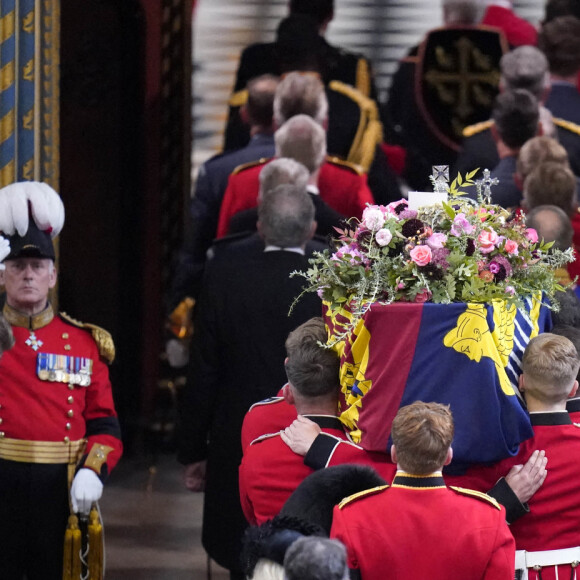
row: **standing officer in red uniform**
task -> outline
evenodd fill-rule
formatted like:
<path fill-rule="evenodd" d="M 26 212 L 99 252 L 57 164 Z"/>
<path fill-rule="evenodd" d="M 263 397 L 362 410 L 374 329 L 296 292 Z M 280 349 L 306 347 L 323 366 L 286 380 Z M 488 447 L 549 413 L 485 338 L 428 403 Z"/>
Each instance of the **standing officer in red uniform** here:
<path fill-rule="evenodd" d="M 359 571 L 361 580 L 382 580 L 387 577 L 396 580 L 412 578 L 479 580 L 512 580 L 514 576 L 515 543 L 506 523 L 504 509 L 487 495 L 459 488 L 448 488 L 443 481 L 441 469 L 452 460 L 453 421 L 450 410 L 441 404 L 416 402 L 400 409 L 392 424 L 392 458 L 398 469 L 391 485 L 374 488 L 345 499 L 334 510 L 331 537 L 341 540 L 347 548 L 350 569 Z"/>
<path fill-rule="evenodd" d="M 11 249 L 0 275 L 7 296 L 2 314 L 11 325 L 15 340 L 13 348 L 5 352 L 0 361 L 0 566 L 0 578 L 6 580 L 61 580 L 63 573 L 63 547 L 65 531 L 71 505 L 73 511 L 88 514 L 92 504 L 100 498 L 104 480 L 120 458 L 122 451 L 119 425 L 114 407 L 107 366 L 114 356 L 113 340 L 106 331 L 55 313 L 48 299 L 49 290 L 56 284 L 55 255 L 50 233 L 55 237 L 64 223 L 64 210 L 57 194 L 45 184 L 26 182 L 11 185 L 0 191 L 0 204 L 4 208 L 0 220 L 0 230 L 9 238 Z"/>

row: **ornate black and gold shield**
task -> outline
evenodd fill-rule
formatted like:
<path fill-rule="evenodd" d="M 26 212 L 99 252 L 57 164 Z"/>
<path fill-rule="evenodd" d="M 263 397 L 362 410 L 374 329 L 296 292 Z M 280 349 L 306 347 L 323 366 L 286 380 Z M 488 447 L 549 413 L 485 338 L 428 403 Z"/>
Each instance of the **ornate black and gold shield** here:
<path fill-rule="evenodd" d="M 462 131 L 467 126 L 489 118 L 498 91 L 500 75 L 499 61 L 508 48 L 507 42 L 502 32 L 497 29 L 481 27 L 435 29 L 428 34 L 419 48 L 417 71 L 415 78 L 416 101 L 426 122 L 437 139 L 452 149 L 458 150 L 462 139 Z"/>

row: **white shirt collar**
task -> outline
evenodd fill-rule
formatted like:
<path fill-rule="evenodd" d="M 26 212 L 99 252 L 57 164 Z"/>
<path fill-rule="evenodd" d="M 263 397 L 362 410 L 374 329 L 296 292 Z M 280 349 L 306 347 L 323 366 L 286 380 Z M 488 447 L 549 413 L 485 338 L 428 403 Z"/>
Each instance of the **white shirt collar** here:
<path fill-rule="evenodd" d="M 283 251 L 291 252 L 296 253 L 301 255 L 305 255 L 305 252 L 303 248 L 299 247 L 286 247 L 284 248 L 272 245 L 266 245 L 264 252 Z"/>
<path fill-rule="evenodd" d="M 319 189 L 317 185 L 313 184 L 308 184 L 306 188 L 308 192 L 314 195 L 319 195 Z"/>

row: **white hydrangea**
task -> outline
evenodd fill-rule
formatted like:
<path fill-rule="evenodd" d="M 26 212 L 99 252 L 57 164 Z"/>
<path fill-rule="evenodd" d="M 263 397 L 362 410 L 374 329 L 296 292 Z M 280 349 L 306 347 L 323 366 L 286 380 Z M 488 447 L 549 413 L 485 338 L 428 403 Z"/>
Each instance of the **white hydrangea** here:
<path fill-rule="evenodd" d="M 384 226 L 385 222 L 385 218 L 383 213 L 378 207 L 369 206 L 363 211 L 362 220 L 362 224 L 369 230 L 375 232 L 379 230 Z"/>

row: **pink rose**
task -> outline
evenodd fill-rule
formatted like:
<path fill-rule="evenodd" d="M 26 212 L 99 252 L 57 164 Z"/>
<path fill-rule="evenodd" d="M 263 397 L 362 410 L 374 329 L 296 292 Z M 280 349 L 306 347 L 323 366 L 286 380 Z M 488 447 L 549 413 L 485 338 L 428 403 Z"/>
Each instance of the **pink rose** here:
<path fill-rule="evenodd" d="M 375 236 L 376 243 L 380 246 L 387 246 L 391 242 L 392 238 L 392 233 L 387 229 L 383 228 L 378 231 Z"/>
<path fill-rule="evenodd" d="M 442 233 L 432 233 L 426 240 L 427 245 L 432 249 L 441 249 L 447 241 L 447 236 Z"/>
<path fill-rule="evenodd" d="M 495 247 L 499 240 L 499 236 L 495 231 L 489 230 L 483 230 L 478 237 L 478 241 L 480 245 L 480 251 L 483 253 L 489 253 L 493 251 Z"/>
<path fill-rule="evenodd" d="M 526 235 L 529 241 L 534 244 L 538 242 L 538 236 L 537 231 L 533 228 L 527 228 L 526 231 Z"/>
<path fill-rule="evenodd" d="M 424 266 L 430 263 L 432 258 L 432 252 L 430 247 L 426 245 L 420 245 L 413 248 L 410 252 L 410 256 L 413 261 L 419 266 Z"/>
<path fill-rule="evenodd" d="M 415 303 L 423 303 L 427 301 L 431 298 L 432 294 L 429 290 L 425 289 L 424 289 L 419 293 L 417 294 L 414 300 Z"/>
<path fill-rule="evenodd" d="M 508 254 L 518 255 L 518 246 L 517 242 L 513 241 L 514 240 L 507 239 L 505 243 L 505 249 Z"/>

